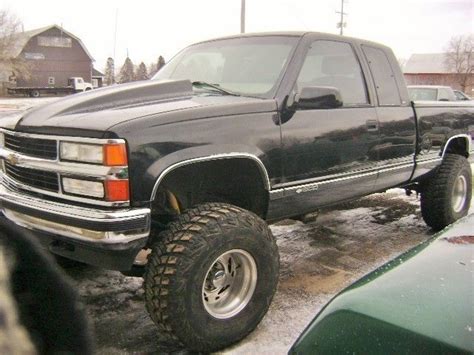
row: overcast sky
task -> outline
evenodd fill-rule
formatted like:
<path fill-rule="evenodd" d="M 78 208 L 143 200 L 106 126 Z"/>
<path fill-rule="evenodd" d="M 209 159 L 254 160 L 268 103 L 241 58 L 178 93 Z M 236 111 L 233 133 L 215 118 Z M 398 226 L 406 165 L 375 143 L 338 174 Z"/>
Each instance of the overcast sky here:
<path fill-rule="evenodd" d="M 115 21 L 117 12 L 116 63 L 120 67 L 128 53 L 135 65 L 142 61 L 148 63 L 155 61 L 160 54 L 167 60 L 183 47 L 200 40 L 240 33 L 240 0 L 101 0 L 81 0 L 77 1 L 55 0 L 1 0 L 0 8 L 7 8 L 23 21 L 25 30 L 56 24 L 60 25 L 80 38 L 95 58 L 95 66 L 100 70 L 104 69 L 106 58 L 114 55 L 114 43 Z M 346 0 L 345 10 L 348 14 L 345 35 L 376 41 L 391 46 L 398 58 L 407 58 L 413 53 L 442 52 L 451 36 L 474 32 L 474 0 Z M 336 23 L 340 20 L 335 12 L 340 8 L 340 0 L 246 0 L 246 32 L 289 30 L 304 30 L 337 33 Z"/>

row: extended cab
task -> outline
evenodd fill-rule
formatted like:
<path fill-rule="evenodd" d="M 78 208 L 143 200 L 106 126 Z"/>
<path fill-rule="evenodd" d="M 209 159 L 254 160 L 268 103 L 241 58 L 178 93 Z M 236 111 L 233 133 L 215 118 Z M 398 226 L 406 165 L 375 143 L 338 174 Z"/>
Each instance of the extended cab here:
<path fill-rule="evenodd" d="M 181 51 L 150 81 L 115 86 L 68 97 L 2 122 L 0 155 L 2 163 L 0 200 L 6 218 L 33 231 L 51 252 L 71 259 L 118 270 L 144 272 L 146 305 L 150 315 L 162 331 L 194 351 L 218 350 L 239 340 L 255 328 L 267 310 L 277 286 L 279 263 L 277 246 L 266 223 L 306 213 L 315 209 L 395 187 L 420 192 L 422 216 L 437 231 L 468 213 L 472 190 L 471 171 L 467 159 L 471 153 L 474 128 L 474 105 L 467 103 L 411 102 L 398 64 L 390 48 L 362 40 L 319 33 L 274 33 L 237 36 L 198 43 Z"/>

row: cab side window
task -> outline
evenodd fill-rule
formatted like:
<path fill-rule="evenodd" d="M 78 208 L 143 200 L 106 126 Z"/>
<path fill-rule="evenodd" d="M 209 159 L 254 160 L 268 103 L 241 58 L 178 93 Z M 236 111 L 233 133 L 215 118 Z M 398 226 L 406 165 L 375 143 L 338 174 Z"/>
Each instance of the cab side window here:
<path fill-rule="evenodd" d="M 380 106 L 401 106 L 401 101 L 398 86 L 395 79 L 395 75 L 388 59 L 385 53 L 381 49 L 369 46 L 361 45 L 362 49 L 366 57 L 375 83 L 377 96 Z"/>
<path fill-rule="evenodd" d="M 456 100 L 451 91 L 445 88 L 439 88 L 438 91 L 438 101 L 454 101 Z"/>
<path fill-rule="evenodd" d="M 324 86 L 337 88 L 341 94 L 344 106 L 351 106 L 368 104 L 368 100 L 366 88 L 360 65 L 350 44 L 342 42 L 320 40 L 314 42 L 310 48 L 299 75 L 297 82 L 297 91 L 300 92 L 303 87 L 314 86 Z"/>

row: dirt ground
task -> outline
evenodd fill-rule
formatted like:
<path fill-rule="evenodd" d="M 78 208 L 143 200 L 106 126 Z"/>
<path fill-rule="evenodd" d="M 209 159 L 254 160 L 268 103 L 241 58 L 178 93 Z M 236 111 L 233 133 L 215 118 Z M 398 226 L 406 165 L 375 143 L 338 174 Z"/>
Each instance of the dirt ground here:
<path fill-rule="evenodd" d="M 322 306 L 338 292 L 355 280 L 390 259 L 430 237 L 432 233 L 421 219 L 416 196 L 405 197 L 403 190 L 391 190 L 384 194 L 378 194 L 320 212 L 315 222 L 304 223 L 300 221 L 286 220 L 270 226 L 279 246 L 281 262 L 280 283 L 270 310 L 256 330 L 244 340 L 223 352 L 227 354 L 245 354 L 252 353 L 285 354 L 291 345 Z M 126 277 L 117 272 L 99 270 L 91 267 L 68 269 L 69 275 L 75 280 L 94 326 L 99 354 L 167 353 L 179 350 L 163 341 L 145 310 L 141 278 Z"/>

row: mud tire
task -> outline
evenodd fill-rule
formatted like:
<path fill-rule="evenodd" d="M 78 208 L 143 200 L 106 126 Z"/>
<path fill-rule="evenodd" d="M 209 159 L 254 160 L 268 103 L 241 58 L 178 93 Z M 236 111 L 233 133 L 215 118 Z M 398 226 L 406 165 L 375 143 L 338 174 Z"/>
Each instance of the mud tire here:
<path fill-rule="evenodd" d="M 472 195 L 472 175 L 470 166 L 466 158 L 460 155 L 452 154 L 447 154 L 444 159 L 441 165 L 430 179 L 423 184 L 423 188 L 421 192 L 421 210 L 423 218 L 427 225 L 438 231 L 459 219 L 467 215 L 470 206 Z M 456 205 L 454 193 L 456 182 L 463 178 L 466 190 L 465 199 L 457 209 L 452 205 Z"/>
<path fill-rule="evenodd" d="M 231 205 L 222 203 L 206 203 L 188 211 L 181 215 L 156 237 L 152 247 L 144 277 L 145 299 L 148 312 L 161 331 L 189 350 L 201 352 L 212 352 L 226 347 L 240 340 L 254 330 L 268 310 L 277 286 L 279 270 L 279 258 L 277 246 L 269 228 L 265 222 L 253 213 Z M 202 293 L 202 287 L 208 271 L 214 262 L 221 254 L 234 249 L 246 250 L 254 259 L 257 267 L 257 282 L 251 298 L 247 305 L 236 315 L 226 319 L 215 318 L 205 308 Z"/>

